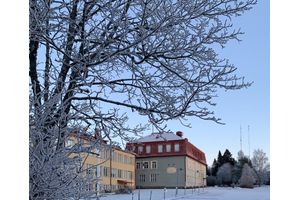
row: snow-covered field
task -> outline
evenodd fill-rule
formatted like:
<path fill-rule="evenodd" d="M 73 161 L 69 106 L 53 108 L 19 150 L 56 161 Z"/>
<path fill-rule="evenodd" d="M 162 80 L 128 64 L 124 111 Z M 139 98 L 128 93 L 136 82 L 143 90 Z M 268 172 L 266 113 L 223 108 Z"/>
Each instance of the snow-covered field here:
<path fill-rule="evenodd" d="M 237 188 L 216 187 L 210 187 L 203 189 L 198 189 L 194 191 L 190 189 L 185 191 L 184 195 L 184 189 L 177 190 L 179 195 L 175 196 L 175 189 L 167 189 L 165 193 L 165 200 L 176 200 L 174 199 L 183 200 L 187 199 L 189 200 L 196 200 L 200 199 L 207 200 L 270 200 L 270 187 L 266 186 L 259 187 L 252 189 Z M 138 190 L 135 190 L 133 194 L 108 194 L 100 198 L 102 200 L 138 200 Z M 164 200 L 164 189 L 152 189 L 152 196 L 151 200 Z M 140 200 L 150 200 L 150 194 L 151 190 L 147 189 L 141 189 L 140 192 Z"/>

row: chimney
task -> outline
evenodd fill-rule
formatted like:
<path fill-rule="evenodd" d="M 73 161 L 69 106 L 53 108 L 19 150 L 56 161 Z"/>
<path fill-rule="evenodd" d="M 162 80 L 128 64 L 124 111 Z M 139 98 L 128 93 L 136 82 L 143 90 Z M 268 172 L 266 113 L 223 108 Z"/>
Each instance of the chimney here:
<path fill-rule="evenodd" d="M 176 135 L 182 138 L 183 136 L 183 132 L 182 131 L 178 131 L 177 130 Z"/>

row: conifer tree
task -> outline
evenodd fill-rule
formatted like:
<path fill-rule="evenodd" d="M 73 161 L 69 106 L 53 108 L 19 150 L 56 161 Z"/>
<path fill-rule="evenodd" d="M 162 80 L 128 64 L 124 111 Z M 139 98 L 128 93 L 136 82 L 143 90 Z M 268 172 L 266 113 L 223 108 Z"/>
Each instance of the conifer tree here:
<path fill-rule="evenodd" d="M 219 149 L 217 161 L 218 167 L 220 167 L 223 163 L 223 157 L 220 150 Z"/>
<path fill-rule="evenodd" d="M 216 176 L 216 174 L 218 170 L 218 164 L 216 160 L 217 159 L 214 159 L 211 170 L 211 174 L 212 176 Z"/>
<path fill-rule="evenodd" d="M 232 156 L 231 152 L 227 149 L 226 149 L 222 157 L 222 159 L 223 163 L 221 164 L 230 163 L 233 167 L 236 162 L 234 158 Z"/>

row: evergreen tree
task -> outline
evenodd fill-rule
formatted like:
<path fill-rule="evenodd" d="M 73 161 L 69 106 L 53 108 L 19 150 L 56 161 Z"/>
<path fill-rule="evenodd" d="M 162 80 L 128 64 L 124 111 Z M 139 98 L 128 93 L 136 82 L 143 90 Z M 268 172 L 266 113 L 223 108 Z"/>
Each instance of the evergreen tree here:
<path fill-rule="evenodd" d="M 212 176 L 216 176 L 218 169 L 218 164 L 216 160 L 217 159 L 214 159 L 211 169 L 211 174 Z"/>
<path fill-rule="evenodd" d="M 227 149 L 226 149 L 222 157 L 222 163 L 223 161 L 222 165 L 226 163 L 230 163 L 233 167 L 234 166 L 236 162 L 234 158 L 232 156 L 231 152 Z"/>
<path fill-rule="evenodd" d="M 217 164 L 219 168 L 223 163 L 224 165 L 223 158 L 223 157 L 220 150 L 219 150 L 218 154 L 217 163 Z"/>

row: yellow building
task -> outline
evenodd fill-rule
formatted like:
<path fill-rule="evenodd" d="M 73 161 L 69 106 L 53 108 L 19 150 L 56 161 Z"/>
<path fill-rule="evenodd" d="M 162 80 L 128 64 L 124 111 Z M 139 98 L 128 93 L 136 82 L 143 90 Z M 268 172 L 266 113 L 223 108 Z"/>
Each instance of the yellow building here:
<path fill-rule="evenodd" d="M 128 151 L 125 151 L 118 147 L 107 144 L 107 142 L 94 136 L 83 134 L 79 136 L 76 134 L 71 134 L 71 135 L 66 142 L 66 147 L 72 147 L 76 144 L 81 143 L 84 149 L 83 151 L 84 153 L 73 153 L 72 157 L 77 154 L 81 157 L 82 161 L 82 169 L 83 175 L 89 179 L 89 185 L 87 185 L 87 190 L 92 191 L 99 192 L 110 191 L 116 191 L 122 188 L 128 188 L 135 189 L 135 154 Z"/>

